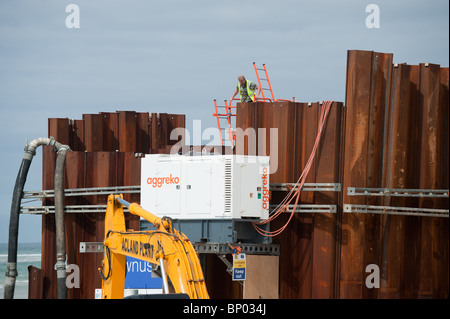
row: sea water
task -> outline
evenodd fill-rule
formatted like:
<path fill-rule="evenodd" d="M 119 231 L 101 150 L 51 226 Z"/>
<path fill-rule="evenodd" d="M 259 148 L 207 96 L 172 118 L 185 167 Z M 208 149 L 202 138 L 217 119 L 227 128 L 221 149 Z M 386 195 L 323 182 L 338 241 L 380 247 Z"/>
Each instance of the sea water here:
<path fill-rule="evenodd" d="M 41 264 L 41 243 L 18 243 L 17 266 L 18 275 L 16 279 L 14 294 L 14 299 L 28 299 L 28 266 L 31 265 L 40 268 Z M 4 298 L 5 275 L 8 256 L 8 243 L 0 243 L 0 299 Z"/>

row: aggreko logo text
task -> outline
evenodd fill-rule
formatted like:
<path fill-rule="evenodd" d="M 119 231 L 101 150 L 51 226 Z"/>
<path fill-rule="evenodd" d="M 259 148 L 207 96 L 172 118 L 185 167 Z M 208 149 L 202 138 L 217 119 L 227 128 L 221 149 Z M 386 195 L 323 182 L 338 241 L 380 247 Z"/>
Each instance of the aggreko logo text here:
<path fill-rule="evenodd" d="M 267 167 L 264 167 L 263 170 L 262 178 L 263 190 L 263 194 L 262 198 L 263 200 L 262 205 L 263 209 L 267 209 L 270 207 L 268 206 L 269 200 L 269 195 L 268 171 Z"/>
<path fill-rule="evenodd" d="M 151 177 L 147 178 L 147 184 L 152 185 L 154 188 L 159 187 L 159 188 L 163 186 L 161 185 L 168 184 L 179 184 L 179 177 L 173 177 L 171 173 L 169 177 Z"/>

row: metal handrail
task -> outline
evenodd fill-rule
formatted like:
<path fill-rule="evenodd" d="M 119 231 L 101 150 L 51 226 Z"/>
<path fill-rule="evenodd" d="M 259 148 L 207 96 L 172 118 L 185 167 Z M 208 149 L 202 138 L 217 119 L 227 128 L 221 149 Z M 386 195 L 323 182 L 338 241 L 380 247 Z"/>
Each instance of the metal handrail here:
<path fill-rule="evenodd" d="M 351 187 L 347 187 L 347 195 L 352 196 L 381 196 L 404 197 L 430 197 L 449 198 L 449 190 L 439 189 L 438 190 L 432 189 L 411 189 L 389 188 L 373 188 Z"/>
<path fill-rule="evenodd" d="M 121 193 L 125 194 L 140 193 L 141 185 L 135 185 L 131 186 L 118 186 L 102 187 L 84 188 L 64 189 L 64 196 L 80 196 L 103 195 L 108 195 L 112 193 Z M 54 197 L 54 190 L 43 190 L 39 191 L 24 191 L 22 199 L 36 199 L 49 198 Z"/>
<path fill-rule="evenodd" d="M 344 204 L 344 213 L 363 213 L 374 214 L 397 215 L 413 216 L 436 217 L 449 217 L 449 210 L 444 209 L 428 208 L 399 207 L 393 206 L 384 206 L 366 205 Z"/>

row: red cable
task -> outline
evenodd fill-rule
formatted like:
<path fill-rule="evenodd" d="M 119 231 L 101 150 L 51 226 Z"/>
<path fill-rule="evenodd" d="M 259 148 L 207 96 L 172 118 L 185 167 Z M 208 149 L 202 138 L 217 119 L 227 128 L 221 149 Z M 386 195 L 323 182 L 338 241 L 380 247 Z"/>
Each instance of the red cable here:
<path fill-rule="evenodd" d="M 318 128 L 318 132 L 315 141 L 314 145 L 307 163 L 304 168 L 302 173 L 293 188 L 289 192 L 288 194 L 278 206 L 275 210 L 271 212 L 269 218 L 256 223 L 252 223 L 255 229 L 262 235 L 269 237 L 273 237 L 278 235 L 282 233 L 292 219 L 300 197 L 301 190 L 306 180 L 306 178 L 312 165 L 313 160 L 320 141 L 323 129 L 325 123 L 331 107 L 333 101 L 325 101 L 321 110 Z M 274 231 L 267 231 L 258 226 L 259 225 L 267 224 L 277 218 L 280 214 L 286 210 L 288 206 L 291 202 L 294 197 L 296 198 L 294 206 L 287 222 L 282 226 L 278 229 Z"/>

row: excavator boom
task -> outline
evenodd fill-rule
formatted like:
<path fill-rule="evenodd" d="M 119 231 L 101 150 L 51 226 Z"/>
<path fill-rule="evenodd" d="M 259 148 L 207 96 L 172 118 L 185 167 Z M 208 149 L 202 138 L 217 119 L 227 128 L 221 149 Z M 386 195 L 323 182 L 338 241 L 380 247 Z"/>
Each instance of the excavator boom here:
<path fill-rule="evenodd" d="M 167 283 L 165 275 L 169 277 L 176 293 L 185 293 L 192 299 L 209 299 L 202 270 L 197 253 L 189 239 L 182 233 L 174 229 L 170 218 L 160 218 L 145 210 L 137 204 L 124 201 L 122 195 L 109 195 L 108 200 L 105 221 L 105 230 L 103 270 L 99 270 L 103 281 L 102 288 L 102 299 L 116 299 L 124 297 L 124 288 L 126 268 L 126 255 L 161 266 L 163 282 Z M 128 206 L 130 213 L 137 215 L 151 222 L 156 229 L 151 231 L 126 231 L 123 209 L 123 205 Z M 166 285 L 164 291 L 168 293 Z"/>

